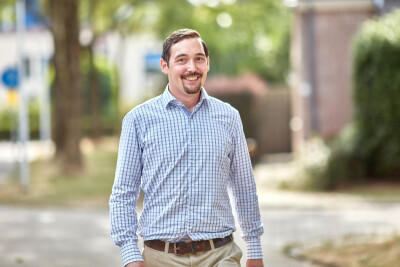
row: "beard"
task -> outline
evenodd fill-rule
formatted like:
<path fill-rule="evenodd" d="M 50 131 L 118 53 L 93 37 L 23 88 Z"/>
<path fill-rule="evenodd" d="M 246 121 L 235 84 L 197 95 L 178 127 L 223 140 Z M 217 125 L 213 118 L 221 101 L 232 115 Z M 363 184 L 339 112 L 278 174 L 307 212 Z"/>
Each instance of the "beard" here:
<path fill-rule="evenodd" d="M 199 76 L 199 81 L 200 81 L 198 85 L 195 85 L 191 87 L 183 86 L 184 91 L 188 94 L 196 94 L 201 90 L 202 86 L 201 82 L 202 78 L 202 75 L 199 73 L 196 72 L 194 73 L 181 76 L 181 78 L 183 81 L 186 77 L 195 75 Z"/>
<path fill-rule="evenodd" d="M 189 88 L 185 86 L 183 87 L 184 91 L 188 94 L 196 94 L 201 90 L 202 86 L 201 84 L 193 88 Z"/>

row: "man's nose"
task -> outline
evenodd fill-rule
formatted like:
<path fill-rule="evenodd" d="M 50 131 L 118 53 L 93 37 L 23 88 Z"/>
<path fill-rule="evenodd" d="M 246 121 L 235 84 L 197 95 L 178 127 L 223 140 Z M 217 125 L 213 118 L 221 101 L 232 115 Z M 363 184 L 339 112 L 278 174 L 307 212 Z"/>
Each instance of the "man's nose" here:
<path fill-rule="evenodd" d="M 187 64 L 187 70 L 190 71 L 195 71 L 196 69 L 196 65 L 194 61 L 195 60 L 189 60 Z"/>

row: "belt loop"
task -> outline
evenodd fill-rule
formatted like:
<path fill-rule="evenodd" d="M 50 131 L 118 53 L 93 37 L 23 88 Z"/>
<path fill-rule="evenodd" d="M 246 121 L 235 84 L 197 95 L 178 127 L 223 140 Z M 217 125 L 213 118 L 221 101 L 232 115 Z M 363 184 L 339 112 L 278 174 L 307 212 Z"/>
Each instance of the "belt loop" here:
<path fill-rule="evenodd" d="M 215 248 L 213 239 L 211 239 L 209 240 L 211 249 L 212 250 L 216 249 Z"/>
<path fill-rule="evenodd" d="M 167 253 L 168 253 L 169 249 L 169 245 L 170 243 L 169 242 L 165 242 L 165 248 L 164 252 Z"/>
<path fill-rule="evenodd" d="M 193 241 L 189 243 L 191 243 L 191 248 L 193 253 L 196 254 L 197 252 L 196 245 L 195 247 L 195 242 Z"/>

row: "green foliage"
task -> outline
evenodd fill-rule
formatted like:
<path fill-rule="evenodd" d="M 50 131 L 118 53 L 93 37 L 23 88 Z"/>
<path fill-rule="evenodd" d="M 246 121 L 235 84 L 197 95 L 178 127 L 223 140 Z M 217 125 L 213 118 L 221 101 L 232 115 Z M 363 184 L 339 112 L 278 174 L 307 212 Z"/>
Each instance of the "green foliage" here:
<path fill-rule="evenodd" d="M 354 53 L 354 101 L 356 106 L 355 113 L 355 121 L 358 134 L 354 150 L 364 161 L 366 171 L 365 175 L 369 177 L 400 177 L 400 112 L 398 111 L 400 94 L 400 10 L 397 10 L 379 20 L 370 21 L 364 25 L 355 40 Z"/>
<path fill-rule="evenodd" d="M 159 18 L 156 30 L 162 40 L 172 32 L 180 28 L 192 28 L 198 30 L 209 47 L 210 52 L 211 70 L 210 74 L 236 75 L 246 72 L 253 72 L 265 78 L 271 82 L 284 82 L 289 66 L 289 49 L 290 15 L 288 10 L 280 0 L 264 0 L 230 1 L 233 4 L 223 4 L 228 1 L 221 1 L 217 6 L 208 6 L 204 4 L 192 4 L 187 1 L 164 0 L 159 2 Z M 232 22 L 229 27 L 220 26 L 216 20 L 221 20 L 230 16 Z"/>
<path fill-rule="evenodd" d="M 362 182 L 367 175 L 368 168 L 361 152 L 357 147 L 358 138 L 359 134 L 357 129 L 353 123 L 342 131 L 339 136 L 331 140 L 325 141 L 319 138 L 314 138 L 308 141 L 304 146 L 302 153 L 299 158 L 300 170 L 300 177 L 293 187 L 298 189 L 318 191 L 323 190 L 332 190 L 339 187 Z"/>
<path fill-rule="evenodd" d="M 341 133 L 338 137 L 329 144 L 330 148 L 330 155 L 327 160 L 327 163 L 325 168 L 319 177 L 322 177 L 325 182 L 323 187 L 320 189 L 333 189 L 341 185 L 345 185 L 349 183 L 356 183 L 366 176 L 367 170 L 362 156 L 356 146 L 359 134 L 358 130 L 352 124 L 344 130 Z"/>
<path fill-rule="evenodd" d="M 82 26 L 91 27 L 94 37 L 111 30 L 116 30 L 124 36 L 136 32 L 155 32 L 162 40 L 172 32 L 180 28 L 192 28 L 198 30 L 209 46 L 211 63 L 211 74 L 237 75 L 246 72 L 253 72 L 267 79 L 271 82 L 284 82 L 289 68 L 290 22 L 290 11 L 283 4 L 281 0 L 250 0 L 242 1 L 156 0 L 151 1 L 129 0 L 115 0 L 111 1 L 101 0 L 80 0 L 80 16 Z M 217 21 L 221 16 L 226 19 L 230 17 L 232 21 L 231 25 L 220 26 Z"/>
<path fill-rule="evenodd" d="M 292 188 L 304 190 L 309 190 L 316 191 L 330 189 L 333 181 L 328 177 L 326 177 L 327 163 L 330 156 L 330 151 L 329 147 L 325 144 L 323 140 L 315 137 L 315 138 L 309 140 L 305 143 L 296 163 L 299 165 L 299 175 L 296 180 L 289 184 L 287 182 L 284 186 L 287 188 Z"/>
<path fill-rule="evenodd" d="M 5 139 L 10 140 L 17 137 L 18 119 L 18 109 L 5 108 L 0 110 L 0 139 Z M 29 119 L 30 139 L 38 139 L 40 131 L 40 125 L 39 121 L 40 117 L 40 108 L 38 102 L 29 102 L 29 109 L 28 113 Z"/>
<path fill-rule="evenodd" d="M 99 57 L 94 58 L 95 70 L 97 73 L 100 90 L 100 118 L 103 134 L 115 134 L 118 128 L 120 123 L 118 109 L 118 86 L 116 68 L 110 65 L 107 59 Z M 89 67 L 88 60 L 82 60 L 81 66 L 83 81 L 83 101 L 84 105 L 83 112 L 83 129 L 85 133 L 89 132 L 91 121 L 90 101 L 89 82 Z"/>
<path fill-rule="evenodd" d="M 0 138 L 3 139 L 10 139 L 11 132 L 16 130 L 16 116 L 17 116 L 16 112 L 10 109 L 2 109 L 0 112 Z"/>
<path fill-rule="evenodd" d="M 6 14 L 3 14 L 4 9 L 8 9 L 5 11 L 9 11 L 9 7 L 10 8 L 14 9 L 15 7 L 16 0 L 4 0 L 0 1 L 0 20 L 1 22 L 4 18 L 3 16 Z M 13 19 L 15 20 L 15 14 L 12 15 Z"/>
<path fill-rule="evenodd" d="M 128 0 L 115 0 L 111 1 L 105 0 L 80 0 L 80 17 L 82 26 L 90 27 L 95 37 L 111 30 L 116 30 L 125 35 L 135 32 L 144 32 L 149 31 L 156 21 L 158 16 L 158 9 L 154 1 Z"/>

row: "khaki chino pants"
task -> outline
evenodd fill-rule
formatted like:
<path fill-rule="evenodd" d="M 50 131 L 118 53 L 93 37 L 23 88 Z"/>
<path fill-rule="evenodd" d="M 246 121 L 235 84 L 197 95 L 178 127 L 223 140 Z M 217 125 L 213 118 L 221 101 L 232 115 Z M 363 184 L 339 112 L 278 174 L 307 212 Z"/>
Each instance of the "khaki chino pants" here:
<path fill-rule="evenodd" d="M 219 248 L 213 249 L 209 251 L 192 254 L 188 254 L 180 256 L 170 253 L 159 251 L 145 246 L 143 250 L 142 254 L 146 267 L 161 267 L 165 266 L 184 267 L 240 267 L 240 261 L 242 256 L 242 252 L 240 248 L 233 241 Z"/>

